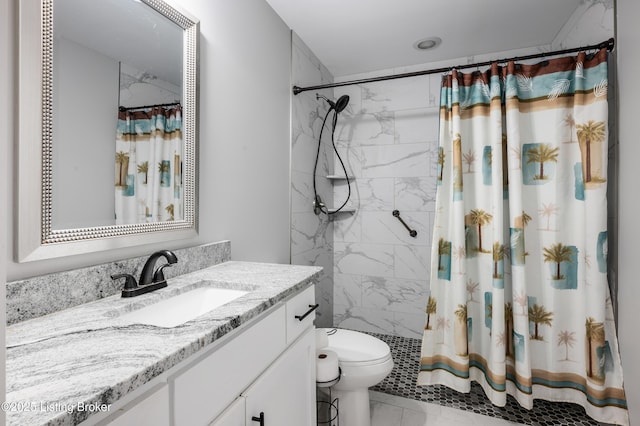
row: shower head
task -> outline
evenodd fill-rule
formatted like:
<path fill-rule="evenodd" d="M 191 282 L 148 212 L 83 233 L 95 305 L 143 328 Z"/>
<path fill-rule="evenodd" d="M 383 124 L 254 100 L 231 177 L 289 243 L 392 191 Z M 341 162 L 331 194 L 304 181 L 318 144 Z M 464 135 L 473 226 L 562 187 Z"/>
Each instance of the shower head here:
<path fill-rule="evenodd" d="M 342 95 L 336 102 L 334 108 L 337 114 L 344 110 L 347 106 L 349 102 L 349 96 L 347 95 Z"/>
<path fill-rule="evenodd" d="M 321 98 L 325 100 L 329 104 L 331 109 L 334 109 L 336 113 L 339 113 L 345 109 L 349 102 L 349 97 L 348 95 L 344 95 L 339 98 L 335 103 L 324 96 L 319 94 L 316 94 L 316 99 L 320 99 Z"/>

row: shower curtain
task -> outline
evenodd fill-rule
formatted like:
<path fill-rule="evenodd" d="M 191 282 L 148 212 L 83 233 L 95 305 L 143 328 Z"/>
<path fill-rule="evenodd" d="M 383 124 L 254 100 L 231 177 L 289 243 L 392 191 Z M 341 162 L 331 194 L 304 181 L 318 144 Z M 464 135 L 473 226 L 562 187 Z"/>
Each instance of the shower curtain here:
<path fill-rule="evenodd" d="M 487 71 L 464 74 L 455 71 L 444 77 L 441 94 L 436 211 L 432 245 L 431 290 L 426 309 L 427 319 L 424 331 L 418 385 L 442 384 L 461 392 L 470 392 L 470 381 L 477 381 L 493 404 L 504 407 L 509 393 L 524 407 L 532 408 L 534 399 L 580 403 L 591 417 L 602 422 L 627 425 L 628 421 L 616 332 L 607 282 L 607 53 L 605 49 L 594 54 L 552 59 L 533 65 L 495 64 Z"/>
<path fill-rule="evenodd" d="M 181 106 L 167 108 L 159 106 L 137 110 L 119 111 L 116 137 L 115 172 L 115 210 L 116 224 L 129 224 L 164 221 L 181 220 L 183 211 L 182 198 L 182 164 Z"/>

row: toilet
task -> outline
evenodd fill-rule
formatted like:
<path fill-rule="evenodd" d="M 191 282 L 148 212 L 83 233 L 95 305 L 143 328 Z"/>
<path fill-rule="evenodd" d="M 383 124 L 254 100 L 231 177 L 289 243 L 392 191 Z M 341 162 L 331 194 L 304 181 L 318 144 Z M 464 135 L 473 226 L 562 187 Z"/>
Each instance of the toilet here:
<path fill-rule="evenodd" d="M 339 399 L 339 426 L 370 426 L 370 412 L 368 388 L 380 382 L 391 372 L 394 365 L 389 346 L 381 340 L 367 334 L 351 330 L 331 328 L 321 329 L 328 333 L 328 345 L 326 349 L 332 350 L 337 354 L 338 362 L 341 372 L 339 381 L 332 387 L 333 397 Z"/>

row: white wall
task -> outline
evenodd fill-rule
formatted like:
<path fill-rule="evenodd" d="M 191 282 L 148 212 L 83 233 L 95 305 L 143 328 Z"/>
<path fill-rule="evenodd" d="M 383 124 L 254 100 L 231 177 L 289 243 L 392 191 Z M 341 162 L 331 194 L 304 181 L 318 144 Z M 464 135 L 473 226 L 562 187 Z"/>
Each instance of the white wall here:
<path fill-rule="evenodd" d="M 201 37 L 200 58 L 199 238 L 163 244 L 163 248 L 173 249 L 226 239 L 232 240 L 232 259 L 289 263 L 290 185 L 289 172 L 290 142 L 290 30 L 263 0 L 230 1 L 226 0 L 176 0 L 171 1 L 200 20 Z M 147 254 L 159 246 L 142 246 L 51 260 L 19 264 L 13 261 L 14 222 L 13 203 L 1 204 L 8 216 L 9 244 L 7 279 L 11 280 Z M 18 30 L 12 14 L 2 14 L 9 24 L 1 26 L 9 35 L 3 38 L 3 64 L 14 64 L 15 58 L 4 59 L 11 48 L 17 49 L 17 40 L 12 37 Z M 0 179 L 10 188 L 9 199 L 16 196 L 13 161 L 2 169 Z M 17 87 L 16 74 L 2 72 L 0 77 L 3 87 Z M 18 118 L 12 110 L 1 117 L 11 123 Z M 1 3 L 8 8 L 17 8 L 18 0 Z M 17 140 L 9 148 L 8 157 L 14 158 Z M 9 105 L 17 104 L 17 94 L 9 99 Z M 2 125 L 3 133 L 12 129 Z M 7 143 L 13 139 L 8 134 Z"/>
<path fill-rule="evenodd" d="M 290 30 L 264 0 L 181 0 L 181 5 L 201 20 L 200 79 L 200 214 L 199 218 L 201 235 L 207 241 L 231 239 L 233 259 L 265 261 L 289 263 L 290 189 L 290 105 L 291 93 L 290 70 L 291 59 Z"/>
<path fill-rule="evenodd" d="M 0 99 L 0 170 L 7 170 L 11 162 L 9 155 L 15 127 L 16 117 L 13 112 L 16 86 L 13 82 L 15 78 L 16 41 L 15 36 L 16 32 L 13 20 L 15 9 L 14 2 L 0 2 L 0 93 L 4 94 Z M 10 183 L 6 174 L 0 177 L 0 403 L 5 401 L 6 378 L 5 369 L 5 352 L 6 296 L 6 267 L 8 236 L 8 206 L 11 206 L 9 193 Z M 5 425 L 6 421 L 5 412 L 0 410 L 0 425 Z"/>
<path fill-rule="evenodd" d="M 109 161 L 115 154 L 115 145 L 119 86 L 119 66 L 117 61 L 68 39 L 55 39 L 54 40 L 54 53 L 53 134 L 54 145 L 53 156 L 54 171 L 53 182 L 52 229 L 64 229 L 115 224 L 114 164 Z"/>
<path fill-rule="evenodd" d="M 640 208 L 640 199 L 638 195 L 638 158 L 640 158 L 640 145 L 638 141 L 638 111 L 637 104 L 640 97 L 640 84 L 636 75 L 640 65 L 638 18 L 640 14 L 640 3 L 636 0 L 617 0 L 616 10 L 617 20 L 616 48 L 618 76 L 619 162 L 619 242 L 618 246 L 619 266 L 619 298 L 618 323 L 620 346 L 625 383 L 625 388 L 632 426 L 640 424 L 640 339 L 638 328 L 638 305 L 640 301 L 640 284 L 636 266 L 640 257 L 640 228 L 638 224 L 638 212 Z"/>

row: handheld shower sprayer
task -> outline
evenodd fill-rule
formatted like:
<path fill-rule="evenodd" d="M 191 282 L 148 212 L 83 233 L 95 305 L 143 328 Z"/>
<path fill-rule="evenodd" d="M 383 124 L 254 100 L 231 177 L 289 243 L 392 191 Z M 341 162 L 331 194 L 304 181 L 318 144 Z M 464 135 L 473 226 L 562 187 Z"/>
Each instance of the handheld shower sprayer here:
<path fill-rule="evenodd" d="M 337 213 L 343 209 L 349 200 L 351 193 L 351 187 L 347 171 L 343 161 L 338 152 L 335 144 L 334 137 L 338 114 L 346 108 L 349 102 L 349 95 L 340 96 L 335 102 L 320 94 L 316 94 L 316 100 L 323 99 L 328 103 L 330 107 L 325 116 L 323 121 L 318 139 L 318 145 L 313 174 L 313 178 L 314 200 L 313 204 L 314 212 L 317 215 L 324 213 L 329 215 Z M 342 205 L 336 210 L 329 210 L 322 201 L 316 189 L 316 173 L 319 157 L 322 138 L 322 133 L 329 115 L 333 109 L 334 113 L 332 123 L 331 142 L 335 153 L 342 167 L 348 187 L 348 194 L 346 199 Z"/>
<path fill-rule="evenodd" d="M 349 102 L 349 97 L 348 95 L 344 95 L 342 96 L 335 102 L 322 95 L 318 94 L 316 94 L 316 99 L 324 99 L 330 106 L 330 110 L 333 109 L 336 113 L 340 113 L 341 112 L 345 109 Z"/>

